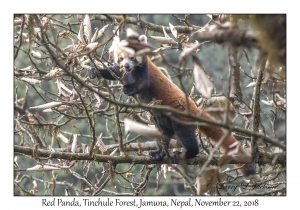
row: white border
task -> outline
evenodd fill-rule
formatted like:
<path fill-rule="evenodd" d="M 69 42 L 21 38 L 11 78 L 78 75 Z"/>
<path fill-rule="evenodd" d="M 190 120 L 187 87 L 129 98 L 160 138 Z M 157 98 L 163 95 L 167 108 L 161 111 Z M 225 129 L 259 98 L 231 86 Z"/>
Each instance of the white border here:
<path fill-rule="evenodd" d="M 13 145 L 13 73 L 13 13 L 61 13 L 65 14 L 72 13 L 88 14 L 95 13 L 145 13 L 150 14 L 159 13 L 163 14 L 190 13 L 279 13 L 287 13 L 287 64 L 288 108 L 287 117 L 288 161 L 287 197 L 258 197 L 260 201 L 260 205 L 257 209 L 288 207 L 293 198 L 298 198 L 299 183 L 297 179 L 300 171 L 297 159 L 299 159 L 299 134 L 297 134 L 299 122 L 297 118 L 299 111 L 299 104 L 298 100 L 299 96 L 297 83 L 299 79 L 298 74 L 300 71 L 296 62 L 299 60 L 299 34 L 297 30 L 299 27 L 299 19 L 298 4 L 291 2 L 277 2 L 273 0 L 263 1 L 259 0 L 251 1 L 226 1 L 222 0 L 206 1 L 164 1 L 160 0 L 142 1 L 115 1 L 54 1 L 21 1 L 17 0 L 9 2 L 2 2 L 1 11 L 2 16 L 0 39 L 2 44 L 1 57 L 1 77 L 2 79 L 0 88 L 2 101 L 1 106 L 2 115 L 1 126 L 1 131 L 5 133 L 2 136 L 1 177 L 1 205 L 3 209 L 19 207 L 23 209 L 29 209 L 42 208 L 41 203 L 43 197 L 13 197 L 13 159 L 12 155 Z M 144 197 L 144 200 L 163 200 L 170 199 L 170 197 Z M 232 200 L 245 200 L 255 199 L 257 197 L 234 197 Z M 209 200 L 215 199 L 212 197 L 201 197 L 202 199 Z M 225 200 L 231 200 L 229 197 L 221 197 Z M 181 199 L 185 199 L 188 197 L 177 197 Z M 147 209 L 154 208 L 149 206 Z"/>

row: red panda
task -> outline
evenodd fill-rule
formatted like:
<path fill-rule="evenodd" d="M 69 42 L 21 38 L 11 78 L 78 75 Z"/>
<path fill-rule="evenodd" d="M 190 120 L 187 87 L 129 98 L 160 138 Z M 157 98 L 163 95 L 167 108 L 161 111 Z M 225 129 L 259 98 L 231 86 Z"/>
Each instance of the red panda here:
<path fill-rule="evenodd" d="M 132 49 L 124 47 L 129 43 L 124 40 L 120 41 L 116 36 L 109 52 L 114 61 L 114 65 L 108 68 L 124 81 L 123 92 L 129 96 L 137 94 L 146 103 L 150 103 L 153 99 L 160 100 L 162 105 L 170 106 L 176 109 L 183 111 L 188 109 L 191 114 L 213 121 L 215 119 L 204 111 L 200 110 L 192 99 L 186 97 L 185 93 L 181 90 L 168 78 L 163 74 L 159 68 L 152 63 L 148 56 L 135 56 L 136 49 Z M 185 150 L 184 154 L 185 158 L 193 158 L 199 153 L 199 149 L 196 134 L 196 126 L 180 123 L 161 113 L 156 113 L 155 116 L 157 119 L 159 127 L 163 134 L 171 138 L 174 134 L 178 138 Z M 203 133 L 207 136 L 214 145 L 221 139 L 224 134 L 223 130 L 219 127 L 215 126 L 201 126 L 200 128 Z M 238 153 L 241 154 L 245 152 L 245 150 L 232 134 L 229 134 L 223 141 L 220 146 L 220 150 L 225 153 L 234 143 L 238 144 Z M 246 165 L 235 164 L 235 166 L 242 175 L 246 176 L 257 173 L 256 172 L 254 164 L 244 164 Z M 100 73 L 103 78 L 111 80 L 115 79 L 107 69 L 99 69 L 97 70 L 93 68 L 89 72 L 91 78 L 95 78 Z M 155 159 L 160 160 L 166 155 L 164 150 L 158 143 L 157 146 L 158 150 L 150 153 L 151 157 Z M 147 44 L 146 36 L 142 35 L 134 41 L 139 44 Z M 182 121 L 191 121 L 191 119 L 185 117 L 175 116 Z"/>

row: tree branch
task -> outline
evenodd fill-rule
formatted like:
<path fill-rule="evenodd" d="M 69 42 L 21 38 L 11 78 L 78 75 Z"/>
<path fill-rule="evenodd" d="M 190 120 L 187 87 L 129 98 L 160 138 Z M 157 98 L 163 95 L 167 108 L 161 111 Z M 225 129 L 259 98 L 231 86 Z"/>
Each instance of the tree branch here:
<path fill-rule="evenodd" d="M 216 42 L 221 44 L 225 43 L 229 43 L 233 46 L 237 47 L 241 46 L 246 47 L 252 47 L 259 48 L 258 41 L 257 39 L 258 33 L 254 31 L 248 30 L 244 30 L 225 28 L 216 28 L 210 31 L 204 31 L 196 33 L 193 35 L 199 42 L 204 41 L 211 41 Z"/>
<path fill-rule="evenodd" d="M 52 152 L 48 150 L 40 149 L 33 150 L 32 148 L 14 145 L 14 153 L 20 153 L 28 155 L 33 155 L 33 152 L 36 157 L 57 158 L 71 161 L 72 160 L 88 160 L 100 162 L 109 162 L 109 161 L 117 163 L 124 163 L 147 164 L 179 164 L 180 160 L 175 158 L 171 158 L 175 161 L 173 162 L 169 159 L 165 157 L 162 161 L 158 161 L 154 160 L 149 156 L 135 156 L 129 155 L 121 156 L 99 155 L 90 156 L 88 153 L 81 153 L 59 152 Z M 283 152 L 279 154 L 265 154 L 262 159 L 262 163 L 266 163 L 271 164 L 275 156 L 278 163 L 285 163 L 286 159 L 286 154 L 287 153 Z M 203 165 L 207 161 L 208 157 L 203 155 L 190 159 L 186 159 L 186 164 L 191 165 Z M 214 165 L 218 164 L 214 161 L 214 158 L 219 159 L 221 156 L 214 155 L 212 160 L 208 164 Z M 231 161 L 230 164 L 245 163 L 241 162 Z"/>
<path fill-rule="evenodd" d="M 162 27 L 162 25 L 158 25 L 144 21 L 140 19 L 134 17 L 130 17 L 126 16 L 125 18 L 121 15 L 109 15 L 109 18 L 108 16 L 100 15 L 94 15 L 96 16 L 92 19 L 90 20 L 97 20 L 109 22 L 114 22 L 114 20 L 116 20 L 120 23 L 123 19 L 125 24 L 132 24 L 151 31 L 158 32 L 162 34 L 164 33 Z M 197 30 L 201 28 L 202 27 L 189 26 L 191 27 L 183 26 L 174 26 L 176 29 L 178 33 L 190 33 Z M 167 32 L 171 33 L 171 31 L 170 27 L 166 26 L 164 26 L 166 31 Z"/>
<path fill-rule="evenodd" d="M 239 67 L 240 65 L 238 61 L 237 56 L 238 51 L 236 47 L 231 47 L 233 46 L 229 45 L 227 50 L 228 52 L 229 69 L 230 67 L 231 71 L 230 71 L 232 75 L 230 94 L 229 93 L 230 98 L 235 98 L 236 94 L 239 98 L 243 98 L 243 95 L 241 90 L 240 81 L 240 72 Z"/>
<path fill-rule="evenodd" d="M 260 111 L 261 113 L 260 102 L 260 95 L 262 80 L 265 67 L 266 63 L 266 58 L 264 54 L 262 53 L 261 52 L 259 58 L 262 59 L 258 71 L 257 79 L 256 80 L 256 84 L 254 89 L 253 98 L 253 109 L 252 107 L 253 112 L 253 116 L 254 120 L 253 121 L 253 125 L 252 130 L 255 132 L 259 132 L 259 128 L 261 123 Z M 252 157 L 254 161 L 258 158 L 259 152 L 257 142 L 258 137 L 254 136 L 253 135 L 251 139 Z"/>

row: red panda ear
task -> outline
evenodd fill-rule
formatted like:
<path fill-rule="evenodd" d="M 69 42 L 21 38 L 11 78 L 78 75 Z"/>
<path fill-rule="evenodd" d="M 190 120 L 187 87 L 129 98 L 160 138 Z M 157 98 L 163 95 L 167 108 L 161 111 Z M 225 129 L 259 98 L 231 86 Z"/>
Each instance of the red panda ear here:
<path fill-rule="evenodd" d="M 144 35 L 139 36 L 139 34 L 131 29 L 132 28 L 128 28 L 126 31 L 126 36 L 127 36 L 126 40 L 122 40 L 121 42 L 119 36 L 115 36 L 112 43 L 111 47 L 109 48 L 109 52 L 110 58 L 114 60 L 115 64 L 117 62 L 118 58 L 116 57 L 116 53 L 118 53 L 120 49 L 120 51 L 124 51 L 130 54 L 137 56 L 151 55 L 155 55 L 155 53 L 151 52 L 155 49 L 152 45 L 147 43 L 147 37 Z M 118 52 L 116 52 L 117 49 Z"/>
<path fill-rule="evenodd" d="M 130 28 L 127 28 L 126 33 L 126 37 L 130 39 L 130 38 L 135 39 L 136 39 L 140 36 L 139 35 L 137 32 Z"/>
<path fill-rule="evenodd" d="M 131 49 L 134 50 L 136 56 L 152 55 L 156 54 L 152 52 L 155 48 L 150 44 L 147 43 L 147 37 L 144 35 L 140 35 L 136 32 L 129 28 L 128 28 L 126 32 L 127 37 L 126 40 L 127 42 L 126 47 Z"/>
<path fill-rule="evenodd" d="M 140 41 L 146 43 L 147 43 L 147 36 L 143 35 L 140 35 L 139 38 Z"/>

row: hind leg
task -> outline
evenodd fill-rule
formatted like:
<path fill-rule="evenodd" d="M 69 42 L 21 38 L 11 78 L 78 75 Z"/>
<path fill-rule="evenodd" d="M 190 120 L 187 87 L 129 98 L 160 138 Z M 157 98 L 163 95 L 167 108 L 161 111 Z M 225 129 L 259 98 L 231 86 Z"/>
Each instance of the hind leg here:
<path fill-rule="evenodd" d="M 157 138 L 156 141 L 157 150 L 155 151 L 150 152 L 149 155 L 150 155 L 152 159 L 158 160 L 158 161 L 163 159 L 163 158 L 166 154 L 165 150 L 163 150 L 165 149 L 163 148 L 168 149 L 168 147 L 169 141 L 165 141 L 166 144 L 164 145 L 165 147 L 163 147 L 159 144 L 161 144 Z"/>
<path fill-rule="evenodd" d="M 172 124 L 171 120 L 167 117 L 161 117 L 159 120 L 159 125 L 160 129 L 164 135 L 170 138 L 174 135 L 174 132 L 172 128 Z M 159 160 L 163 159 L 163 158 L 166 154 L 164 149 L 168 149 L 169 144 L 169 140 L 164 140 L 163 145 L 164 143 L 164 147 L 162 147 L 162 146 L 158 139 L 156 139 L 156 142 L 157 150 L 149 153 L 152 158 L 152 159 Z"/>
<path fill-rule="evenodd" d="M 173 121 L 172 123 L 175 134 L 177 136 L 185 150 L 185 155 L 184 153 L 185 158 L 192 158 L 196 156 L 199 152 L 198 142 L 197 139 L 195 131 L 196 130 L 196 126 L 194 125 L 186 125 Z"/>

